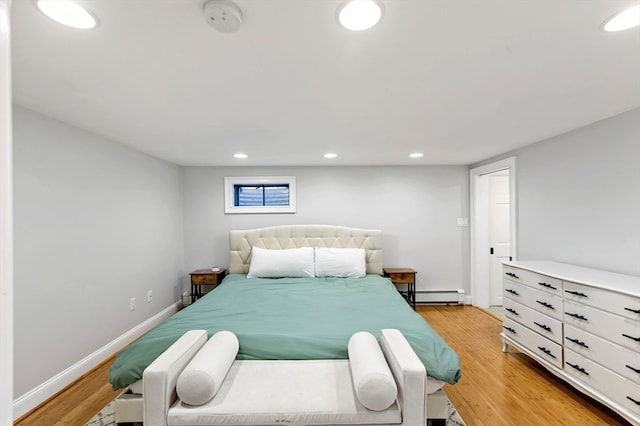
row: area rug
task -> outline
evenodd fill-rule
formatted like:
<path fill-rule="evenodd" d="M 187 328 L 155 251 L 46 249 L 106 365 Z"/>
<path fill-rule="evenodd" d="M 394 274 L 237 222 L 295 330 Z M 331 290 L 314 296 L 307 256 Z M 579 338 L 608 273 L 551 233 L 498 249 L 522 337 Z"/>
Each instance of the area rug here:
<path fill-rule="evenodd" d="M 88 422 L 85 426 L 115 426 L 115 412 L 114 408 L 115 404 L 113 400 Z M 465 426 L 464 422 L 452 404 L 448 400 L 448 417 L 446 421 L 446 426 Z M 431 426 L 431 421 L 427 421 L 427 426 Z"/>

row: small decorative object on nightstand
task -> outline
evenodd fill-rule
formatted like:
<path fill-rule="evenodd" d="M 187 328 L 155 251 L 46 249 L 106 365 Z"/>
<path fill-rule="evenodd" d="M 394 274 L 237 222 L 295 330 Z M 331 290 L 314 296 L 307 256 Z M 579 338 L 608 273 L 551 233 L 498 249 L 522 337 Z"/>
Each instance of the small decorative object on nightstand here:
<path fill-rule="evenodd" d="M 202 297 L 202 285 L 212 286 L 216 286 L 222 282 L 222 280 L 226 275 L 227 270 L 223 268 L 211 268 L 209 269 L 200 269 L 190 273 L 191 279 L 191 303 L 194 303 L 198 298 Z"/>
<path fill-rule="evenodd" d="M 390 278 L 390 279 L 394 285 L 406 285 L 406 290 L 397 289 L 412 307 L 415 311 L 415 276 L 417 272 L 410 268 L 383 268 L 383 272 L 384 276 Z"/>

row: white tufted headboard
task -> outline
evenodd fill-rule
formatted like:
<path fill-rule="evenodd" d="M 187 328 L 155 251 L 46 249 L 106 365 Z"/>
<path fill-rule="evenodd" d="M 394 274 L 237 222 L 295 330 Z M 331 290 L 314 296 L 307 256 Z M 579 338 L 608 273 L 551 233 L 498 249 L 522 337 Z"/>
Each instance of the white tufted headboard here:
<path fill-rule="evenodd" d="M 251 250 L 253 246 L 268 249 L 280 249 L 306 247 L 348 248 L 364 248 L 366 252 L 366 273 L 371 274 L 377 274 L 382 275 L 382 231 L 326 225 L 285 225 L 245 230 L 230 230 L 230 261 L 229 273 L 248 274 L 251 257 Z"/>

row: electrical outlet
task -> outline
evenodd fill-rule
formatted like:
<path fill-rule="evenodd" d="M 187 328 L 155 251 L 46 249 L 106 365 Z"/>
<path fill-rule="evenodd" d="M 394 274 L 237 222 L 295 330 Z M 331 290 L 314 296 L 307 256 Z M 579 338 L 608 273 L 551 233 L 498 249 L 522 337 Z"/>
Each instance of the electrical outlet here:
<path fill-rule="evenodd" d="M 152 302 L 153 298 L 152 290 L 149 290 L 147 294 L 147 303 L 148 303 Z"/>
<path fill-rule="evenodd" d="M 132 311 L 136 309 L 136 301 L 135 297 L 130 299 L 130 311 Z"/>

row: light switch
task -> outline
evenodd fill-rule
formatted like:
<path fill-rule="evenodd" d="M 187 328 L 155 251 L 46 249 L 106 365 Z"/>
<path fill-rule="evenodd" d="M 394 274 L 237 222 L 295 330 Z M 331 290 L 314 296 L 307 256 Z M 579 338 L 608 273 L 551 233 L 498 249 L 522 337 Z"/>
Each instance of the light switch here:
<path fill-rule="evenodd" d="M 460 218 L 461 217 L 457 218 L 457 226 L 460 227 L 465 227 L 469 226 L 469 218 L 466 217 Z"/>

